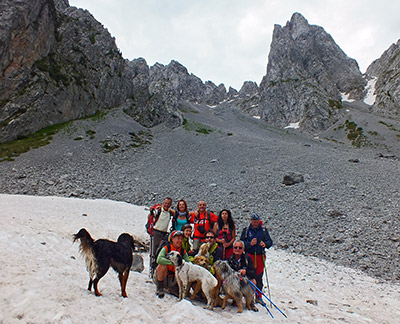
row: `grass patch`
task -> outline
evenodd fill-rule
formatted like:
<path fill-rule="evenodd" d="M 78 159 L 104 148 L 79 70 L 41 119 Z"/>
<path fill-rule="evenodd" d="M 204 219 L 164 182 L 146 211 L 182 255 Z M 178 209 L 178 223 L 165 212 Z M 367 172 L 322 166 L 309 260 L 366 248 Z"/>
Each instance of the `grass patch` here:
<path fill-rule="evenodd" d="M 185 119 L 184 118 L 183 124 L 183 128 L 188 131 L 196 132 L 202 134 L 207 135 L 213 132 L 214 130 L 210 127 L 201 123 L 192 121 Z"/>
<path fill-rule="evenodd" d="M 359 148 L 359 147 L 368 145 L 369 143 L 364 134 L 363 135 L 363 130 L 361 127 L 357 127 L 357 126 L 354 122 L 347 120 L 345 122 L 346 129 L 345 130 L 347 133 L 347 138 L 351 141 L 352 145 Z"/>
<path fill-rule="evenodd" d="M 53 136 L 61 130 L 72 133 L 76 131 L 76 127 L 73 127 L 74 120 L 62 123 L 48 126 L 31 135 L 17 139 L 18 140 L 0 143 L 0 162 L 8 160 L 9 161 L 13 161 L 17 157 L 22 154 L 27 152 L 31 149 L 39 148 L 39 147 L 47 145 L 51 142 Z M 81 118 L 78 120 L 83 120 L 90 119 L 97 122 L 104 119 L 109 112 L 105 111 L 100 111 L 95 114 L 91 116 Z M 86 136 L 90 138 L 94 140 L 96 132 L 93 130 L 86 130 Z M 78 141 L 83 139 L 82 135 L 73 139 Z"/>
<path fill-rule="evenodd" d="M 22 154 L 32 149 L 38 148 L 49 144 L 56 133 L 62 129 L 68 126 L 71 122 L 64 123 L 48 126 L 29 136 L 21 138 L 17 140 L 3 143 L 0 144 L 0 162 L 7 161 L 5 160 L 12 161 L 17 157 Z"/>
<path fill-rule="evenodd" d="M 117 149 L 121 147 L 120 143 L 116 140 L 114 140 L 108 139 L 101 142 L 103 145 L 103 151 L 104 153 L 108 153 L 112 152 Z"/>
<path fill-rule="evenodd" d="M 152 134 L 150 130 L 145 130 L 147 131 L 142 130 L 137 133 L 133 132 L 130 132 L 129 135 L 131 136 L 132 144 L 128 145 L 128 147 L 138 148 L 139 147 L 143 145 L 147 145 L 152 144 L 153 135 Z"/>
<path fill-rule="evenodd" d="M 90 138 L 88 139 L 94 139 L 95 137 L 96 131 L 92 130 L 87 130 L 86 132 L 86 136 Z"/>
<path fill-rule="evenodd" d="M 379 121 L 379 123 L 385 126 L 389 129 L 396 132 L 400 132 L 400 130 L 395 128 L 393 125 L 394 124 L 389 124 L 383 121 Z"/>

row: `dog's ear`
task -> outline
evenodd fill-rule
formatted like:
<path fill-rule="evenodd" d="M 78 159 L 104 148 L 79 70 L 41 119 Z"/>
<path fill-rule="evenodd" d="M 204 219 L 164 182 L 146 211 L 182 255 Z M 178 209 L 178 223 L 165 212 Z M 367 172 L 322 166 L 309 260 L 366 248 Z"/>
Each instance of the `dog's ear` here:
<path fill-rule="evenodd" d="M 177 262 L 178 266 L 181 266 L 183 263 L 182 256 L 179 254 L 177 254 Z"/>

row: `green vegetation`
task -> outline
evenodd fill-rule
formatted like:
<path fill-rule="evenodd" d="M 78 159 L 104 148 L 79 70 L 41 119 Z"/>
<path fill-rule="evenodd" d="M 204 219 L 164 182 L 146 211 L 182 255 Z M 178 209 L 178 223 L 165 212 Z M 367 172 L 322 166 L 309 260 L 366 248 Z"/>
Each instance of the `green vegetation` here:
<path fill-rule="evenodd" d="M 357 127 L 357 126 L 354 122 L 347 120 L 345 122 L 346 129 L 345 130 L 347 134 L 347 138 L 351 141 L 353 146 L 358 147 L 365 146 L 369 143 L 363 133 L 363 129 L 361 127 Z"/>
<path fill-rule="evenodd" d="M 188 131 L 193 131 L 198 133 L 207 135 L 213 132 L 214 130 L 210 127 L 201 123 L 192 121 L 185 119 L 184 118 L 183 124 L 183 128 Z"/>
<path fill-rule="evenodd" d="M 11 161 L 16 157 L 32 149 L 38 148 L 45 145 L 49 144 L 53 136 L 59 131 L 64 128 L 68 126 L 71 122 L 67 122 L 65 123 L 48 126 L 29 136 L 13 141 L 8 142 L 0 144 L 0 163 L 6 160 Z"/>
<path fill-rule="evenodd" d="M 96 131 L 92 130 L 87 130 L 86 132 L 86 136 L 90 138 L 88 139 L 94 139 L 95 137 Z"/>
<path fill-rule="evenodd" d="M 0 162 L 7 160 L 12 161 L 16 157 L 32 149 L 44 146 L 50 143 L 55 134 L 62 130 L 71 134 L 75 132 L 77 128 L 73 126 L 74 121 L 69 121 L 67 122 L 48 126 L 31 135 L 12 141 L 0 144 Z M 92 120 L 96 122 L 104 120 L 109 111 L 98 111 L 93 115 L 78 119 L 81 120 Z M 86 131 L 86 136 L 94 140 L 96 132 L 90 129 Z M 82 135 L 73 139 L 78 141 L 83 139 Z"/>
<path fill-rule="evenodd" d="M 152 134 L 150 130 L 142 131 L 144 130 L 140 131 L 136 134 L 135 132 L 130 132 L 129 135 L 131 136 L 132 144 L 131 143 L 128 147 L 138 148 L 139 147 L 143 145 L 147 145 L 152 144 L 153 135 Z"/>
<path fill-rule="evenodd" d="M 67 87 L 70 83 L 70 79 L 67 75 L 63 73 L 63 67 L 60 60 L 59 59 L 55 57 L 56 56 L 51 54 L 39 60 L 34 63 L 33 65 L 41 71 L 43 72 L 47 72 L 51 78 L 55 80 L 57 83 L 62 82 Z"/>
<path fill-rule="evenodd" d="M 343 105 L 341 101 L 334 100 L 330 99 L 331 100 L 328 100 L 329 107 L 333 108 L 331 109 L 337 108 L 335 109 L 339 109 L 343 108 Z"/>
<path fill-rule="evenodd" d="M 400 132 L 400 129 L 395 128 L 392 124 L 389 124 L 383 121 L 379 121 L 379 123 L 385 126 L 389 129 L 396 132 Z"/>
<path fill-rule="evenodd" d="M 104 153 L 109 153 L 121 147 L 120 143 L 116 140 L 106 139 L 108 140 L 101 141 L 101 142 L 103 145 L 103 149 Z"/>

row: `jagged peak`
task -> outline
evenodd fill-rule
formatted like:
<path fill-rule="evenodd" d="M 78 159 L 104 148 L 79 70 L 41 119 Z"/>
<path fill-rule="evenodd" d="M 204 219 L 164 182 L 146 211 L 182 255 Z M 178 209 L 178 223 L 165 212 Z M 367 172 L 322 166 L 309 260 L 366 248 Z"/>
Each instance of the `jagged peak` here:
<path fill-rule="evenodd" d="M 293 39 L 297 39 L 300 35 L 307 34 L 309 31 L 311 26 L 309 24 L 307 20 L 304 16 L 297 12 L 295 12 L 292 16 L 290 22 L 288 21 L 286 25 L 286 27 L 290 29 L 291 31 L 291 35 Z"/>

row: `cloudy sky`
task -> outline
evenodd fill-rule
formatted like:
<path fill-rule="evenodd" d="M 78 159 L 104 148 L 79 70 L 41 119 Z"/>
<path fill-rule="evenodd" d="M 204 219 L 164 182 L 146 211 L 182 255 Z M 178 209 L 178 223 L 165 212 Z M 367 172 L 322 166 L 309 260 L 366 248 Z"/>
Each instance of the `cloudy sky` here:
<path fill-rule="evenodd" d="M 124 57 L 131 60 L 142 56 L 150 66 L 157 62 L 167 65 L 173 58 L 184 65 L 189 71 L 205 81 L 210 80 L 217 84 L 224 83 L 227 88 L 231 86 L 239 90 L 245 80 L 255 81 L 258 85 L 265 73 L 274 24 L 285 25 L 294 12 L 300 12 L 310 24 L 322 26 L 349 57 L 356 59 L 362 72 L 393 43 L 400 39 L 400 1 L 384 0 L 248 0 L 69 0 L 70 5 L 89 10 L 108 30 L 116 38 L 116 42 Z"/>

